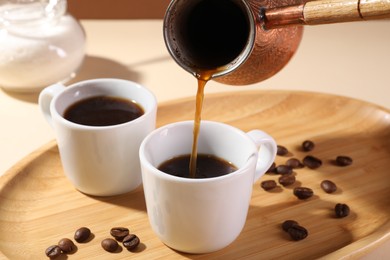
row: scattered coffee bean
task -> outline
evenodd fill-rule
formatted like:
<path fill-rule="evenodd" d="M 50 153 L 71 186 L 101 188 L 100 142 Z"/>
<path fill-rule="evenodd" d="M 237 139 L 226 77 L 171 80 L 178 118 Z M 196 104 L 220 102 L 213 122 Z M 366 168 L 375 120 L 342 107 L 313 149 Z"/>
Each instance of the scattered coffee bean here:
<path fill-rule="evenodd" d="M 288 154 L 288 149 L 286 147 L 279 145 L 277 145 L 277 155 L 283 156 Z"/>
<path fill-rule="evenodd" d="M 307 199 L 313 196 L 313 190 L 309 188 L 305 187 L 296 187 L 295 189 L 294 187 L 293 193 L 297 198 L 302 200 Z"/>
<path fill-rule="evenodd" d="M 292 158 L 286 161 L 286 165 L 293 168 L 293 169 L 297 169 L 305 167 L 304 166 L 299 160 L 295 158 Z"/>
<path fill-rule="evenodd" d="M 124 238 L 123 241 L 123 246 L 129 250 L 133 250 L 134 249 L 139 245 L 140 241 L 140 239 L 134 234 L 130 234 Z"/>
<path fill-rule="evenodd" d="M 57 257 L 61 255 L 62 253 L 61 248 L 57 245 L 53 245 L 49 247 L 48 247 L 45 252 L 46 256 L 52 259 Z"/>
<path fill-rule="evenodd" d="M 275 173 L 276 168 L 276 164 L 277 163 L 273 162 L 270 167 L 267 171 L 266 173 Z"/>
<path fill-rule="evenodd" d="M 279 165 L 278 167 L 277 165 L 275 172 L 278 174 L 290 174 L 294 171 L 293 170 L 291 166 L 283 165 Z"/>
<path fill-rule="evenodd" d="M 265 190 L 267 191 L 270 190 L 274 189 L 277 185 L 277 183 L 273 180 L 265 180 L 267 181 L 262 181 L 261 183 L 261 187 Z"/>
<path fill-rule="evenodd" d="M 73 251 L 74 249 L 75 251 L 75 245 L 72 240 L 71 240 L 67 238 L 65 238 L 61 239 L 58 243 L 58 245 L 63 252 L 65 253 L 69 253 Z"/>
<path fill-rule="evenodd" d="M 135 249 L 140 243 L 140 239 L 134 234 L 130 234 L 128 228 L 122 227 L 114 227 L 110 229 L 110 234 L 116 239 L 111 238 L 107 238 L 101 241 L 101 245 L 104 250 L 109 252 L 113 252 L 120 251 L 121 248 L 118 243 L 115 239 L 119 240 L 122 241 L 124 247 L 131 251 Z M 57 245 L 53 245 L 49 247 L 45 250 L 45 254 L 52 259 L 56 258 L 63 254 L 67 254 L 76 251 L 76 246 L 72 240 L 68 238 L 62 238 Z M 91 235 L 90 229 L 86 227 L 82 227 L 75 231 L 74 238 L 79 243 L 88 241 Z"/>
<path fill-rule="evenodd" d="M 337 203 L 335 207 L 335 213 L 336 217 L 341 218 L 348 216 L 350 212 L 350 209 L 348 205 L 346 204 Z"/>
<path fill-rule="evenodd" d="M 109 252 L 114 252 L 118 249 L 119 245 L 118 245 L 117 241 L 111 238 L 107 238 L 103 240 L 102 239 L 101 245 L 103 248 L 105 250 Z"/>
<path fill-rule="evenodd" d="M 314 142 L 313 142 L 309 140 L 305 140 L 302 144 L 302 148 L 304 152 L 305 150 L 306 152 L 311 151 L 313 150 L 315 146 Z"/>
<path fill-rule="evenodd" d="M 296 180 L 295 176 L 292 174 L 285 174 L 278 178 L 279 183 L 283 186 L 288 186 L 294 184 Z"/>
<path fill-rule="evenodd" d="M 352 158 L 351 158 L 347 156 L 337 156 L 336 159 L 336 164 L 339 166 L 347 166 L 351 165 L 353 161 Z"/>
<path fill-rule="evenodd" d="M 325 180 L 321 182 L 321 188 L 327 193 L 332 193 L 336 191 L 337 189 L 337 187 L 335 183 L 329 180 Z"/>
<path fill-rule="evenodd" d="M 293 240 L 298 241 L 304 239 L 308 236 L 308 231 L 303 227 L 297 224 L 296 225 L 292 225 L 287 231 Z"/>
<path fill-rule="evenodd" d="M 89 228 L 85 227 L 82 227 L 75 231 L 74 238 L 77 242 L 81 243 L 87 241 L 90 236 L 91 232 Z"/>
<path fill-rule="evenodd" d="M 282 224 L 282 228 L 285 232 L 289 231 L 287 230 L 294 225 L 298 225 L 298 222 L 294 220 L 287 220 L 283 222 Z"/>
<path fill-rule="evenodd" d="M 128 235 L 129 235 L 129 229 L 124 227 L 115 227 L 110 230 L 110 234 L 117 240 L 120 241 L 124 240 L 122 239 Z"/>
<path fill-rule="evenodd" d="M 303 159 L 303 164 L 309 168 L 312 169 L 314 169 L 318 168 L 322 165 L 322 161 L 319 159 L 313 156 L 309 155 L 307 156 Z"/>
<path fill-rule="evenodd" d="M 299 225 L 297 221 L 293 220 L 287 220 L 282 223 L 282 229 L 289 234 L 292 239 L 296 241 L 301 240 L 307 237 L 308 235 L 308 231 L 303 227 Z"/>

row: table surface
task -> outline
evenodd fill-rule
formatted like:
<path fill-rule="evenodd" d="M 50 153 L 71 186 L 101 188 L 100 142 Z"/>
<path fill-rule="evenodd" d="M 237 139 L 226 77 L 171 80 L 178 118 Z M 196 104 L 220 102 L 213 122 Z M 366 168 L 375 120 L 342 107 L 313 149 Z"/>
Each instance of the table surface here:
<path fill-rule="evenodd" d="M 303 38 L 296 54 L 283 70 L 268 80 L 247 86 L 230 86 L 211 81 L 205 89 L 206 100 L 209 93 L 263 89 L 297 90 L 335 94 L 366 101 L 390 109 L 390 20 L 380 21 L 361 22 L 305 27 Z M 161 20 L 80 20 L 87 37 L 87 54 L 83 65 L 78 74 L 70 83 L 92 78 L 112 77 L 132 80 L 143 84 L 154 92 L 159 103 L 184 97 L 194 97 L 196 93 L 196 82 L 194 77 L 179 67 L 168 54 L 163 40 Z M 18 93 L 0 88 L 0 175 L 25 156 L 55 138 L 54 133 L 41 115 L 37 102 L 39 93 Z M 386 243 L 365 258 L 390 254 L 390 243 Z"/>

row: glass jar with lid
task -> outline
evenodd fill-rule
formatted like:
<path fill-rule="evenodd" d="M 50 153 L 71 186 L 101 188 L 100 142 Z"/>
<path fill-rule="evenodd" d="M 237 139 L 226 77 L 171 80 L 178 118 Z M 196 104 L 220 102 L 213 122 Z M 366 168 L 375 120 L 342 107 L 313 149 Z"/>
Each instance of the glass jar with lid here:
<path fill-rule="evenodd" d="M 67 6 L 66 0 L 0 0 L 0 87 L 12 91 L 38 91 L 51 84 L 58 82 L 64 82 L 73 77 L 83 61 L 85 54 L 85 34 L 83 29 L 76 19 L 66 12 Z"/>

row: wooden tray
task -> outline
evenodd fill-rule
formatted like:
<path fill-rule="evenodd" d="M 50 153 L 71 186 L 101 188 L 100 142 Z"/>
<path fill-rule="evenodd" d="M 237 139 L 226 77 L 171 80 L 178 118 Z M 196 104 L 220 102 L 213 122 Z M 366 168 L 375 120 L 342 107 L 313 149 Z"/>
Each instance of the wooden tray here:
<path fill-rule="evenodd" d="M 227 122 L 246 131 L 255 128 L 260 128 L 273 135 L 278 143 L 287 147 L 291 151 L 287 157 L 277 157 L 277 164 L 283 163 L 290 157 L 303 158 L 306 154 L 299 148 L 303 140 L 310 139 L 316 143 L 316 149 L 309 153 L 323 159 L 323 166 L 314 171 L 307 168 L 296 170 L 297 184 L 314 189 L 315 196 L 305 202 L 293 197 L 292 188 L 279 187 L 270 193 L 262 190 L 259 185 L 260 181 L 255 184 L 247 221 L 243 231 L 236 241 L 223 250 L 205 255 L 190 255 L 177 252 L 163 245 L 149 227 L 142 187 L 131 193 L 113 197 L 91 197 L 76 191 L 63 175 L 56 143 L 51 142 L 25 158 L 7 172 L 0 180 L 0 250 L 4 257 L 12 259 L 45 259 L 45 249 L 65 237 L 73 238 L 74 231 L 81 226 L 87 226 L 93 231 L 93 239 L 87 243 L 77 244 L 77 251 L 61 259 L 125 259 L 130 257 L 143 259 L 164 258 L 172 259 L 187 258 L 193 259 L 210 258 L 238 259 L 243 258 L 264 259 L 287 258 L 294 259 L 326 257 L 336 258 L 360 256 L 389 238 L 390 196 L 390 112 L 383 108 L 356 100 L 330 95 L 299 92 L 269 91 L 249 91 L 206 95 L 204 107 L 203 119 Z M 142 243 L 135 253 L 124 250 L 114 253 L 105 252 L 100 245 L 101 240 L 109 236 L 109 229 L 115 226 L 125 226 L 140 237 Z M 158 109 L 158 126 L 175 121 L 193 119 L 194 111 L 194 99 L 190 98 L 162 104 Z M 294 219 L 307 228 L 310 234 L 304 241 L 292 241 L 279 225 L 286 219 Z M 338 219 L 332 214 L 335 203 L 347 203 L 351 209 L 351 213 L 347 218 Z M 340 187 L 336 194 L 327 194 L 320 189 L 320 181 L 330 179 Z M 347 155 L 353 158 L 353 165 L 346 167 L 334 166 L 333 161 L 337 155 Z M 267 175 L 260 180 L 278 178 L 274 175 Z"/>

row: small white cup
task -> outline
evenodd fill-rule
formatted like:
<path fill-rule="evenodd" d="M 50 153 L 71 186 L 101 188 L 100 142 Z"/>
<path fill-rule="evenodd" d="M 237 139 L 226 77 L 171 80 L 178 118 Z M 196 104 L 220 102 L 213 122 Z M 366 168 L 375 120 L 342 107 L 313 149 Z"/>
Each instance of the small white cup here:
<path fill-rule="evenodd" d="M 170 175 L 158 170 L 160 164 L 177 156 L 191 153 L 193 134 L 193 121 L 185 121 L 167 125 L 155 130 L 146 137 L 140 146 L 140 157 L 144 191 L 149 220 L 153 230 L 164 244 L 176 250 L 189 253 L 207 253 L 221 249 L 233 242 L 238 236 L 244 227 L 251 198 L 253 184 L 263 175 L 274 161 L 276 153 L 276 144 L 273 138 L 261 130 L 255 130 L 245 133 L 238 129 L 222 123 L 207 121 L 201 122 L 198 146 L 198 153 L 212 154 L 234 164 L 239 168 L 235 172 L 218 177 L 201 179 L 182 178 Z"/>
<path fill-rule="evenodd" d="M 72 184 L 80 191 L 87 194 L 99 196 L 110 196 L 128 192 L 138 187 L 142 182 L 138 152 L 141 143 L 148 133 L 155 129 L 157 102 L 155 96 L 146 88 L 134 82 L 118 79 L 94 79 L 76 83 L 68 87 L 58 84 L 52 85 L 44 89 L 39 95 L 39 105 L 43 114 L 49 123 L 54 129 L 62 163 L 65 174 Z M 143 108 L 144 114 L 134 120 L 120 124 L 108 126 L 90 126 L 77 124 L 67 120 L 63 117 L 65 111 L 68 107 L 76 102 L 94 96 L 111 96 L 134 100 Z"/>

